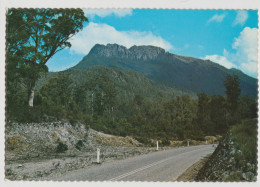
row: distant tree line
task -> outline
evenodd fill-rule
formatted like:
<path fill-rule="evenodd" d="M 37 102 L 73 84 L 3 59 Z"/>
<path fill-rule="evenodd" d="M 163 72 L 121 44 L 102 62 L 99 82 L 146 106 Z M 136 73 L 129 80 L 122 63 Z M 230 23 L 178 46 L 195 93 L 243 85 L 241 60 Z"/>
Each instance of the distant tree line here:
<path fill-rule="evenodd" d="M 58 75 L 51 78 L 43 85 L 35 95 L 34 107 L 28 107 L 25 97 L 18 97 L 17 106 L 8 106 L 8 119 L 24 122 L 67 119 L 72 123 L 79 121 L 94 129 L 108 133 L 123 136 L 132 136 L 145 143 L 149 143 L 150 139 L 160 139 L 166 142 L 170 140 L 183 140 L 188 139 L 203 140 L 205 136 L 213 135 L 220 135 L 226 132 L 231 126 L 236 124 L 243 119 L 257 117 L 257 106 L 256 99 L 252 98 L 247 95 L 240 96 L 240 89 L 238 77 L 228 75 L 224 83 L 226 90 L 226 96 L 216 95 L 210 96 L 203 92 L 197 94 L 197 98 L 193 99 L 188 95 L 174 96 L 169 100 L 163 100 L 155 98 L 147 97 L 143 95 L 137 94 L 131 99 L 124 101 L 118 101 L 117 98 L 118 93 L 113 81 L 105 74 L 97 74 L 89 79 L 86 83 L 78 85 L 73 82 L 70 77 L 70 72 L 60 72 Z M 24 92 L 20 91 L 21 95 Z"/>

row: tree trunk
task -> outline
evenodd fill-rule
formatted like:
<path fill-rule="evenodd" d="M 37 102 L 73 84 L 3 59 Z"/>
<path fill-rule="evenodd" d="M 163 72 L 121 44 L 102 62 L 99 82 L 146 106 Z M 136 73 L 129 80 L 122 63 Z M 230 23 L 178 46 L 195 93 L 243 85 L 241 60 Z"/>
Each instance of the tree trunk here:
<path fill-rule="evenodd" d="M 33 107 L 34 95 L 34 91 L 32 88 L 29 94 L 29 106 L 32 107 Z"/>

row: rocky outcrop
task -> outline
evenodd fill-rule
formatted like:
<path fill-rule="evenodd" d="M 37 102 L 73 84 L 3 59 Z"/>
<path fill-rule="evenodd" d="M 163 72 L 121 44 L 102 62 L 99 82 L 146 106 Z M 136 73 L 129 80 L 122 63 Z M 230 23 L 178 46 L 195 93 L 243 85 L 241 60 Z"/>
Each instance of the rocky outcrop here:
<path fill-rule="evenodd" d="M 130 137 L 122 137 L 110 135 L 98 132 L 92 129 L 86 129 L 84 124 L 78 123 L 72 125 L 68 122 L 64 121 L 58 121 L 56 122 L 32 123 L 18 124 L 20 123 L 9 123 L 6 127 L 6 161 L 19 160 L 26 160 L 34 158 L 47 158 L 61 156 L 75 156 L 84 152 L 95 152 L 97 147 L 112 146 L 122 146 L 133 147 L 142 146 L 139 142 L 134 139 Z"/>
<path fill-rule="evenodd" d="M 233 141 L 231 137 L 232 133 L 228 133 L 222 140 L 214 152 L 200 171 L 195 179 L 197 181 L 226 181 L 224 182 L 231 181 L 256 181 L 256 177 L 257 175 L 256 171 L 257 166 L 253 163 L 248 160 L 245 160 L 243 156 L 244 153 L 236 146 L 236 142 Z"/>
<path fill-rule="evenodd" d="M 34 158 L 39 158 L 48 157 L 57 153 L 66 151 L 67 154 L 74 154 L 75 151 L 77 151 L 76 146 L 79 141 L 83 141 L 86 148 L 91 148 L 92 145 L 86 142 L 90 142 L 91 137 L 83 124 L 78 123 L 73 125 L 68 122 L 57 121 L 59 122 L 33 123 L 27 123 L 23 124 L 15 123 L 10 123 L 6 125 L 6 160 L 14 160 Z"/>
<path fill-rule="evenodd" d="M 154 60 L 157 58 L 166 54 L 165 50 L 161 48 L 153 46 L 132 46 L 131 48 L 127 49 L 126 47 L 116 44 L 110 44 L 104 45 L 96 44 L 91 50 L 89 53 L 89 56 L 96 55 L 105 57 L 109 57 L 124 58 L 135 60 L 145 60 L 143 61 L 150 60 Z"/>

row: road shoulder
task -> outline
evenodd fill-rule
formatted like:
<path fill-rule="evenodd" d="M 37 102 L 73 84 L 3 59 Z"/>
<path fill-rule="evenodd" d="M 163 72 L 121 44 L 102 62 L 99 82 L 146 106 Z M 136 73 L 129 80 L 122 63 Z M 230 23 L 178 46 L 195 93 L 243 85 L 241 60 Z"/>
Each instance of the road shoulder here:
<path fill-rule="evenodd" d="M 183 173 L 178 177 L 176 181 L 183 182 L 193 182 L 195 181 L 195 177 L 196 177 L 200 169 L 202 168 L 209 158 L 211 154 L 210 154 L 206 156 L 202 159 L 195 163 L 190 167 Z"/>

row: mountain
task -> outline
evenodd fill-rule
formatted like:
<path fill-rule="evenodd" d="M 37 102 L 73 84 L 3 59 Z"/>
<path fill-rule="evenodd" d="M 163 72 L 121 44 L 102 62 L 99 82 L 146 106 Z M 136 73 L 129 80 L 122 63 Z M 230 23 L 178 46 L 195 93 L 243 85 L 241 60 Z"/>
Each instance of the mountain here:
<path fill-rule="evenodd" d="M 228 69 L 218 64 L 208 60 L 197 59 L 197 58 L 181 56 L 170 53 L 161 48 L 153 46 L 133 46 L 128 49 L 126 47 L 116 44 L 110 44 L 104 45 L 96 44 L 84 58 L 75 66 L 68 70 L 85 69 L 96 65 L 100 65 L 110 67 L 116 67 L 125 70 L 133 70 L 143 74 L 152 80 L 169 87 L 176 87 L 194 92 L 204 92 L 211 95 L 217 94 L 224 95 L 225 93 L 225 88 L 223 83 L 227 74 L 239 76 L 242 94 L 247 94 L 251 96 L 257 96 L 257 79 L 251 77 L 236 69 Z"/>
<path fill-rule="evenodd" d="M 86 69 L 76 69 L 68 71 L 70 79 L 72 80 L 72 87 L 79 86 L 77 85 L 82 85 L 100 75 L 106 75 L 115 87 L 117 91 L 117 97 L 119 101 L 128 101 L 136 95 L 142 95 L 148 98 L 155 98 L 159 99 L 159 98 L 167 100 L 167 99 L 171 99 L 175 96 L 186 94 L 192 97 L 196 97 L 196 93 L 190 91 L 172 87 L 168 87 L 164 85 L 158 83 L 148 78 L 144 75 L 132 70 L 122 70 L 118 68 L 101 66 L 93 66 Z M 36 88 L 37 91 L 52 77 L 58 76 L 58 72 L 49 72 L 48 74 L 44 75 L 37 81 Z"/>

